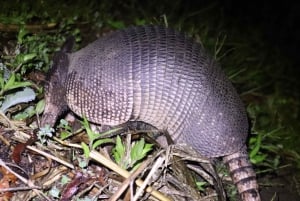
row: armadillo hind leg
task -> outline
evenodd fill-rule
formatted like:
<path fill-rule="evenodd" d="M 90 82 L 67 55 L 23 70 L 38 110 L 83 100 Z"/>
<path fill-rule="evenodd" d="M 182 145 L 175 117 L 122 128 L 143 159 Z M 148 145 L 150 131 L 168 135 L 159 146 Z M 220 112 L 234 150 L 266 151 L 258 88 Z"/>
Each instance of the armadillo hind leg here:
<path fill-rule="evenodd" d="M 256 179 L 256 175 L 250 162 L 249 159 L 247 152 L 243 150 L 240 151 L 230 155 L 223 157 L 223 159 L 224 163 L 228 165 L 231 176 L 234 183 L 237 187 L 239 194 L 241 197 L 243 201 L 259 201 L 261 200 L 260 195 L 258 189 L 258 184 Z"/>

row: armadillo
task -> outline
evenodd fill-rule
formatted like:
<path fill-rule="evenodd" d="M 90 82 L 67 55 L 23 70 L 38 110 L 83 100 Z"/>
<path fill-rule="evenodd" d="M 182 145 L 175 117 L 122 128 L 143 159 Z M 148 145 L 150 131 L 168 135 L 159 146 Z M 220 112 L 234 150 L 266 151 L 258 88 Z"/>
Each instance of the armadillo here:
<path fill-rule="evenodd" d="M 114 126 L 130 121 L 141 121 L 150 124 L 158 129 L 167 131 L 175 143 L 188 145 L 195 149 L 198 153 L 208 158 L 223 157 L 223 161 L 228 165 L 233 181 L 237 186 L 241 198 L 245 201 L 256 201 L 260 199 L 255 173 L 249 161 L 245 143 L 248 133 L 248 121 L 245 108 L 237 92 L 218 64 L 204 49 L 202 45 L 184 34 L 161 26 L 137 26 L 114 32 L 95 41 L 79 51 L 71 53 L 71 46 L 66 45 L 62 50 L 55 55 L 53 65 L 46 85 L 45 94 L 46 104 L 41 124 L 42 126 L 46 124 L 53 126 L 59 115 L 68 108 L 80 117 L 85 117 L 91 122 L 103 125 Z"/>

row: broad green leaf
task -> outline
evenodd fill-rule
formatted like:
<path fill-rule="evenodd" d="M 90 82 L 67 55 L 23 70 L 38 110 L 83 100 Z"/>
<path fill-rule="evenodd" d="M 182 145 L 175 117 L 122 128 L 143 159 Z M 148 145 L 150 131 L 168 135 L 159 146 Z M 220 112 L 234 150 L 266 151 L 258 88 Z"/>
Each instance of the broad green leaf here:
<path fill-rule="evenodd" d="M 206 184 L 207 186 L 207 182 L 196 182 L 197 187 L 200 191 L 204 191 L 204 188 Z"/>
<path fill-rule="evenodd" d="M 152 151 L 153 145 L 151 144 L 146 143 L 143 149 L 142 154 L 144 154 L 146 156 L 147 153 L 151 151 Z"/>
<path fill-rule="evenodd" d="M 35 99 L 35 92 L 30 88 L 26 87 L 21 91 L 19 91 L 13 94 L 7 95 L 4 100 L 1 106 L 0 110 L 5 113 L 7 109 L 8 109 L 11 107 L 20 103 L 25 103 L 31 101 Z"/>
<path fill-rule="evenodd" d="M 27 54 L 23 56 L 23 62 L 21 63 L 25 63 L 31 60 L 37 56 L 37 54 L 35 53 L 29 53 L 31 54 Z"/>
<path fill-rule="evenodd" d="M 33 116 L 34 114 L 35 116 L 35 110 L 33 106 L 28 106 L 30 107 L 27 107 L 24 111 L 20 112 L 12 117 L 14 118 L 12 119 L 17 120 L 24 120 Z"/>
<path fill-rule="evenodd" d="M 101 139 L 96 141 L 93 143 L 92 148 L 94 149 L 101 145 L 101 144 L 114 142 L 113 139 L 107 138 L 103 139 Z"/>
<path fill-rule="evenodd" d="M 44 110 L 45 104 L 45 99 L 40 100 L 37 104 L 36 107 L 36 109 L 35 110 L 37 114 L 41 114 Z"/>
<path fill-rule="evenodd" d="M 81 145 L 83 149 L 84 153 L 84 155 L 87 159 L 88 158 L 90 154 L 90 150 L 88 146 L 88 145 L 83 142 L 82 141 Z"/>
<path fill-rule="evenodd" d="M 8 90 L 14 85 L 15 81 L 15 75 L 16 74 L 12 73 L 9 78 L 6 84 L 4 85 L 3 90 L 4 91 Z"/>
<path fill-rule="evenodd" d="M 118 136 L 117 135 L 116 141 L 116 145 L 113 151 L 113 155 L 115 160 L 119 165 L 121 161 L 121 159 L 125 154 L 125 147 L 122 143 L 121 138 Z"/>
<path fill-rule="evenodd" d="M 130 156 L 131 154 L 131 159 L 134 161 L 141 160 L 139 159 L 143 158 L 143 150 L 145 143 L 144 138 L 142 138 L 142 139 L 136 142 L 132 148 L 131 151 Z"/>
<path fill-rule="evenodd" d="M 84 127 L 88 135 L 89 139 L 89 140 L 92 144 L 94 140 L 98 138 L 99 138 L 99 134 L 92 131 L 92 128 L 91 130 L 90 125 L 87 119 L 87 118 L 84 117 L 82 123 L 82 124 Z"/>
<path fill-rule="evenodd" d="M 25 26 L 22 26 L 19 31 L 18 34 L 17 38 L 18 40 L 18 44 L 22 44 L 23 42 L 23 38 L 24 40 L 25 35 L 29 34 L 28 33 L 24 27 Z"/>
<path fill-rule="evenodd" d="M 71 136 L 72 134 L 72 133 L 65 131 L 61 131 L 60 135 L 60 139 L 63 140 Z"/>

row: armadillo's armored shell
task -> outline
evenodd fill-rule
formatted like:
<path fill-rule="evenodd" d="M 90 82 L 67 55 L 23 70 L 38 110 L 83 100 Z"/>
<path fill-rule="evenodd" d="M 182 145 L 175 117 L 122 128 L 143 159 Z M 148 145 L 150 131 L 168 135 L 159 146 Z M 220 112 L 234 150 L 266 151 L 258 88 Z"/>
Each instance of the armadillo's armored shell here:
<path fill-rule="evenodd" d="M 162 27 L 145 26 L 143 27 L 135 27 L 116 32 L 100 39 L 77 52 L 69 55 L 69 68 L 67 80 L 67 101 L 70 108 L 80 116 L 86 116 L 91 122 L 109 125 L 116 125 L 131 120 L 137 120 L 146 122 L 160 129 L 166 129 L 175 141 L 189 144 L 203 155 L 209 157 L 223 156 L 236 152 L 244 145 L 248 130 L 248 123 L 244 108 L 237 93 L 230 82 L 213 59 L 207 55 L 201 45 L 182 34 Z"/>

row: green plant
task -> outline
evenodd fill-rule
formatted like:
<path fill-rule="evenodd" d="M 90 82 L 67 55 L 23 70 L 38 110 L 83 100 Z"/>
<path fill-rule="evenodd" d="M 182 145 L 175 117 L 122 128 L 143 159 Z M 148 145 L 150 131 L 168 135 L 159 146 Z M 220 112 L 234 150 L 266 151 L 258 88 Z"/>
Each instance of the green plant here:
<path fill-rule="evenodd" d="M 43 144 L 45 144 L 47 140 L 48 137 L 52 137 L 53 136 L 53 132 L 55 131 L 53 128 L 48 125 L 47 125 L 44 127 L 40 128 L 37 134 L 39 141 Z"/>
<path fill-rule="evenodd" d="M 17 44 L 11 54 L 5 55 L 2 56 L 0 62 L 0 101 L 1 111 L 5 112 L 11 107 L 19 104 L 28 102 L 34 100 L 36 97 L 35 93 L 30 87 L 34 85 L 33 83 L 29 81 L 24 79 L 24 74 L 29 72 L 33 69 L 40 70 L 44 70 L 50 65 L 49 58 L 49 48 L 46 47 L 50 40 L 51 36 L 46 37 L 42 38 L 41 35 L 32 35 L 27 32 L 24 28 L 20 28 L 18 32 L 17 39 Z M 19 120 L 23 120 L 36 114 L 41 114 L 38 104 L 36 107 L 30 106 L 21 111 L 16 114 L 14 114 L 13 118 Z M 39 88 L 35 85 L 36 90 L 38 94 L 42 92 L 41 88 Z"/>
<path fill-rule="evenodd" d="M 13 72 L 10 72 L 6 69 L 4 69 L 0 71 L 0 110 L 4 113 L 11 107 L 21 103 L 25 103 L 34 100 L 36 96 L 34 91 L 30 88 L 28 87 L 32 85 L 32 83 L 31 82 L 22 80 L 20 74 L 17 74 Z M 33 106 L 32 108 L 28 108 L 26 112 L 30 113 L 31 115 L 29 116 L 32 116 Z"/>
<path fill-rule="evenodd" d="M 204 193 L 205 189 L 205 188 L 208 183 L 206 182 L 205 182 L 200 181 L 196 182 L 196 185 L 199 191 L 203 191 Z"/>
<path fill-rule="evenodd" d="M 122 142 L 121 138 L 118 135 L 116 139 L 116 144 L 113 150 L 113 154 L 114 158 L 117 163 L 118 164 L 125 169 L 136 169 L 140 163 L 141 160 L 146 157 L 149 152 L 152 151 L 152 144 L 145 143 L 145 142 L 144 138 L 142 138 L 138 141 L 133 142 L 130 146 L 125 146 Z"/>
<path fill-rule="evenodd" d="M 93 131 L 92 130 L 89 123 L 86 118 L 83 118 L 82 124 L 87 133 L 89 140 L 89 145 L 86 145 L 83 141 L 81 144 L 84 151 L 85 156 L 88 157 L 91 149 L 95 149 L 99 146 L 105 143 L 111 143 L 114 141 L 110 138 L 104 138 L 102 139 L 101 137 L 114 132 L 118 131 L 120 128 L 113 129 L 102 133 L 97 133 Z"/>
<path fill-rule="evenodd" d="M 60 138 L 63 140 L 71 136 L 72 134 L 72 129 L 71 127 L 65 119 L 61 119 L 59 125 L 56 127 L 61 129 L 60 136 Z"/>
<path fill-rule="evenodd" d="M 4 72 L 2 72 L 0 78 L 0 97 L 7 93 L 11 90 L 24 87 L 31 86 L 32 84 L 31 82 L 27 81 L 21 81 L 20 76 L 18 74 L 11 72 L 7 74 L 9 74 L 8 76 L 10 77 L 6 78 L 6 75 L 5 77 Z"/>

